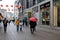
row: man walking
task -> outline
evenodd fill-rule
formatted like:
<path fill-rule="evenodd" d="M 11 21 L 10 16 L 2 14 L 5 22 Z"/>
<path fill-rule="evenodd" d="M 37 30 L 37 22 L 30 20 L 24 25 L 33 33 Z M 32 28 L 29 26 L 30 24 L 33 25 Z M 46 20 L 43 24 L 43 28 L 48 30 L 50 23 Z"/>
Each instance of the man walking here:
<path fill-rule="evenodd" d="M 7 22 L 8 22 L 6 18 L 3 20 L 4 30 L 5 33 L 7 29 Z"/>

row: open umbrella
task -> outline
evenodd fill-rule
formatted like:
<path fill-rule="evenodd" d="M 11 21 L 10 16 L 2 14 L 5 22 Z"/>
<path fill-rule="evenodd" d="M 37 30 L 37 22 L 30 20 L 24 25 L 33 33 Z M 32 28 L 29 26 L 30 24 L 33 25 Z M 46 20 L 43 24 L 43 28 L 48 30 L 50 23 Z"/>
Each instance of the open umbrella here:
<path fill-rule="evenodd" d="M 28 19 L 31 21 L 36 22 L 38 20 L 36 19 L 38 18 L 32 17 Z"/>

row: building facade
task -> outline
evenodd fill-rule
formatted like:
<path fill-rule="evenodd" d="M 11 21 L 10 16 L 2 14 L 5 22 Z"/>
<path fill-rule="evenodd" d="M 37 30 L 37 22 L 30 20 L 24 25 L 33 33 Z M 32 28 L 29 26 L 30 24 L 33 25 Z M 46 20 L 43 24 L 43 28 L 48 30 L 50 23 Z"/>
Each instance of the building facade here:
<path fill-rule="evenodd" d="M 28 19 L 32 16 L 35 16 L 38 20 L 39 23 L 39 17 L 38 6 L 33 8 L 33 6 L 37 5 L 42 2 L 46 0 L 26 0 L 26 5 L 25 3 L 26 6 L 24 10 L 24 12 L 25 10 L 24 15 L 28 17 Z M 24 6 L 24 5 L 23 4 L 23 6 Z M 33 10 L 33 11 L 32 12 L 32 10 Z M 34 14 L 35 14 L 36 15 L 34 15 Z"/>
<path fill-rule="evenodd" d="M 19 15 L 18 6 L 18 0 L 16 0 L 14 4 L 14 15 L 15 19 L 18 19 L 18 13 Z"/>
<path fill-rule="evenodd" d="M 28 8 L 27 8 L 24 10 L 25 13 L 24 14 L 27 15 L 28 18 L 30 18 L 31 16 L 35 16 L 39 21 L 38 21 L 38 25 L 41 25 L 45 27 L 46 26 L 46 27 L 48 26 L 48 27 L 50 27 L 50 28 L 54 28 L 54 27 L 60 27 L 60 21 L 59 20 L 60 20 L 60 16 L 59 16 L 60 15 L 60 5 L 59 4 L 60 4 L 60 0 L 43 0 L 42 2 L 41 1 L 40 2 L 39 1 L 37 2 L 38 3 Z M 39 3 L 38 2 L 39 2 Z M 30 5 L 30 4 L 29 5 Z"/>
<path fill-rule="evenodd" d="M 20 12 L 20 8 L 18 9 L 19 13 L 19 17 L 22 18 L 22 16 L 20 16 L 25 14 L 26 15 L 24 11 L 23 13 L 23 10 L 27 9 L 43 1 L 45 0 L 15 0 L 18 2 L 14 4 L 14 5 L 18 4 L 18 7 L 20 2 L 21 3 L 22 7 L 23 5 L 22 12 Z M 16 8 L 14 9 L 16 10 Z M 16 13 L 16 11 L 14 12 Z M 30 14 L 29 13 L 29 15 L 30 15 Z"/>
<path fill-rule="evenodd" d="M 60 27 L 60 7 L 59 3 L 60 5 L 60 0 L 25 0 L 21 3 L 23 3 L 22 6 L 23 4 L 23 9 L 24 17 L 28 17 L 28 20 L 31 16 L 35 16 L 38 20 L 38 25 L 40 25 L 44 27 L 46 27 L 44 26 L 52 28 L 56 27 Z"/>

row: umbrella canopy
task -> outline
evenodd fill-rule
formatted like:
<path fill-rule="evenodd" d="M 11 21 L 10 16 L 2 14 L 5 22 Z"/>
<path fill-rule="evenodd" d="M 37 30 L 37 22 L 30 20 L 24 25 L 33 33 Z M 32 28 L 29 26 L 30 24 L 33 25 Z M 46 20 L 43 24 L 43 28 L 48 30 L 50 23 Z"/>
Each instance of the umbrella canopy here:
<path fill-rule="evenodd" d="M 28 20 L 35 22 L 37 21 L 37 18 L 33 17 L 32 17 Z"/>

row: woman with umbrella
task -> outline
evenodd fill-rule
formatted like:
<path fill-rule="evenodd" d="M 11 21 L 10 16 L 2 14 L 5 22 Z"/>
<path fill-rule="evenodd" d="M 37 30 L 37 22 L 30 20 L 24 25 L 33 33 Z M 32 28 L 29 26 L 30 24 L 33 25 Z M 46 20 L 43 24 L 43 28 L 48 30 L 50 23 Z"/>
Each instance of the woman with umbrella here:
<path fill-rule="evenodd" d="M 31 33 L 34 33 L 36 25 L 37 25 L 37 18 L 33 17 L 32 16 L 29 20 L 30 28 Z"/>

